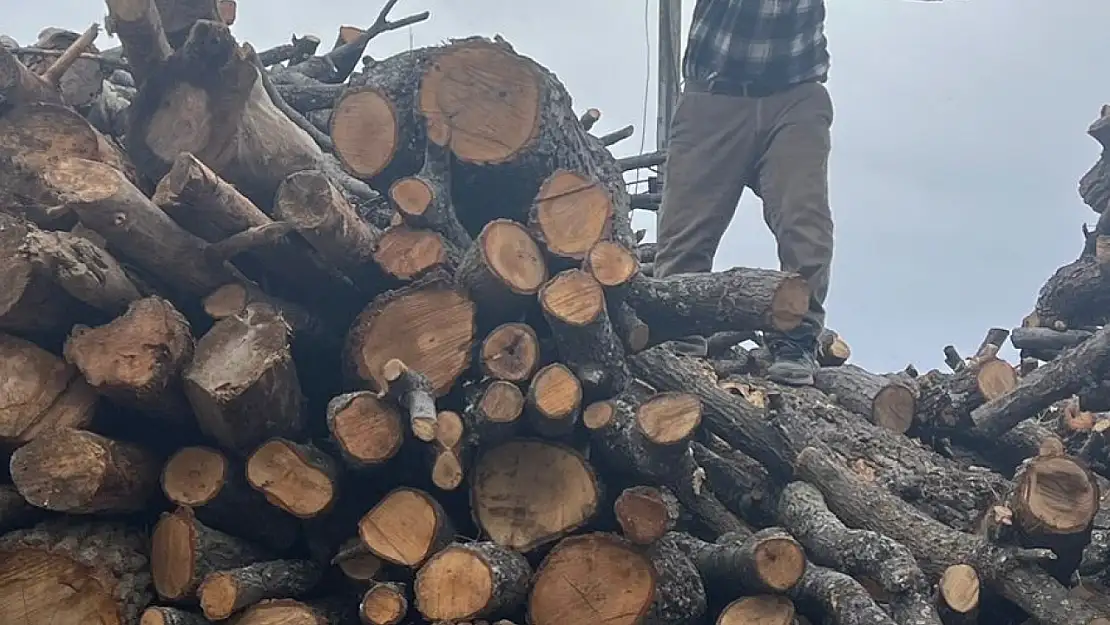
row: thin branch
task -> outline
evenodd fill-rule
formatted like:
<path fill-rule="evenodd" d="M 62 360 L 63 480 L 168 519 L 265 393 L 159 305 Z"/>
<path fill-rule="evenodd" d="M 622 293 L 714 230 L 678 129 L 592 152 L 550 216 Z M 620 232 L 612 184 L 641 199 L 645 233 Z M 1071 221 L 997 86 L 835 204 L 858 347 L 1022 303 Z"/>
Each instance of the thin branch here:
<path fill-rule="evenodd" d="M 94 23 L 61 54 L 42 75 L 43 80 L 55 87 L 59 86 L 62 76 L 94 42 L 100 32 L 98 23 Z"/>

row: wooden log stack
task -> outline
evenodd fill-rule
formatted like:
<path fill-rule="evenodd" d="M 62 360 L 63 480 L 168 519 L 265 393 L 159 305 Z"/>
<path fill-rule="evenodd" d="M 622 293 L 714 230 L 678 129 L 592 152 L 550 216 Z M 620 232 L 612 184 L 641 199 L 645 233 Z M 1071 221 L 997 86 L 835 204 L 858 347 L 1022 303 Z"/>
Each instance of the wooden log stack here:
<path fill-rule="evenodd" d="M 630 228 L 630 211 L 651 204 L 625 190 L 624 170 L 665 161 L 665 154 L 618 162 L 607 148 L 631 130 L 592 135 L 600 111 L 577 112 L 558 78 L 500 38 L 469 37 L 376 60 L 362 55 L 376 34 L 425 20 L 427 12 L 390 21 L 391 0 L 368 28 L 344 26 L 329 51 L 310 34 L 259 52 L 230 34 L 238 9 L 232 0 L 106 0 L 109 29 L 122 47 L 99 51 L 96 25 L 80 33 L 47 28 L 30 47 L 0 37 L 0 444 L 0 623 L 27 625 L 419 625 L 694 625 L 1110 625 L 1110 485 L 1110 342 L 1100 265 L 1110 224 L 1088 233 L 1083 257 L 1054 276 L 1021 329 L 993 329 L 970 359 L 947 347 L 948 370 L 872 373 L 851 363 L 848 342 L 831 330 L 820 337 L 815 388 L 785 388 L 766 381 L 762 332 L 796 328 L 809 303 L 801 276 L 751 267 L 661 279 L 651 277 L 655 246 Z M 1102 213 L 1110 178 L 1097 166 L 1082 183 L 1084 198 Z M 708 337 L 705 357 L 682 355 L 668 341 L 692 333 Z M 1006 339 L 1025 352 L 1018 367 L 998 355 Z"/>

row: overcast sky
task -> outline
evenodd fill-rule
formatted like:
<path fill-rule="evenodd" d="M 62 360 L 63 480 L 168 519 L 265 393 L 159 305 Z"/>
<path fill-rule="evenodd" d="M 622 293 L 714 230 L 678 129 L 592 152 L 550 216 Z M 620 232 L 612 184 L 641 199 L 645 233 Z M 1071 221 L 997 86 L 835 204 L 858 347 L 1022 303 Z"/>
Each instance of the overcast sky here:
<path fill-rule="evenodd" d="M 1061 264 L 1072 261 L 1081 248 L 1080 225 L 1096 216 L 1077 197 L 1077 180 L 1098 157 L 1098 146 L 1084 131 L 1110 96 L 1106 67 L 1110 46 L 1104 27 L 1110 22 L 1110 2 L 1103 0 L 947 0 L 939 3 L 902 0 L 829 0 L 828 25 L 833 67 L 829 84 L 836 110 L 831 167 L 831 198 L 837 233 L 828 322 L 852 344 L 855 362 L 874 370 L 900 369 L 911 361 L 923 370 L 942 365 L 941 347 L 952 342 L 964 353 L 972 351 L 990 326 L 1014 327 L 1030 311 L 1041 283 Z M 593 106 L 603 111 L 600 132 L 635 123 L 638 134 L 613 148 L 618 157 L 654 149 L 656 0 L 466 0 L 401 0 L 394 17 L 428 9 L 431 20 L 373 41 L 368 52 L 376 56 L 474 34 L 500 35 L 554 71 L 568 87 L 579 111 Z M 371 1 L 240 0 L 236 34 L 261 49 L 286 41 L 291 34 L 316 34 L 328 45 L 340 24 L 369 25 L 378 9 Z M 22 43 L 29 43 L 43 26 L 59 26 L 78 31 L 104 16 L 103 4 L 94 0 L 40 0 L 6 16 L 4 29 Z M 762 221 L 757 199 L 748 195 L 720 248 L 717 268 L 740 265 L 777 267 L 774 243 Z M 633 222 L 654 236 L 654 216 L 639 213 Z M 683 39 L 695 0 L 685 0 Z M 102 35 L 101 48 L 116 45 Z"/>

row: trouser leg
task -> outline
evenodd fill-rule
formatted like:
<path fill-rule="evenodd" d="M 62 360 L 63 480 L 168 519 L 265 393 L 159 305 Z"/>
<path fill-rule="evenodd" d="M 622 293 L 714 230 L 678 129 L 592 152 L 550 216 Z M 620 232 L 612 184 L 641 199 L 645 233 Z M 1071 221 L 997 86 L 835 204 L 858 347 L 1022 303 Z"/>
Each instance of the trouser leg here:
<path fill-rule="evenodd" d="M 828 292 L 834 243 L 834 227 L 829 204 L 828 183 L 828 162 L 831 146 L 830 130 L 833 118 L 833 106 L 827 90 L 822 83 L 806 83 L 767 99 L 764 124 L 765 148 L 758 164 L 757 190 L 763 201 L 765 219 L 776 240 L 782 270 L 798 273 L 805 277 L 811 289 L 810 309 L 805 321 L 808 331 L 818 331 L 824 324 L 825 314 L 824 303 Z"/>

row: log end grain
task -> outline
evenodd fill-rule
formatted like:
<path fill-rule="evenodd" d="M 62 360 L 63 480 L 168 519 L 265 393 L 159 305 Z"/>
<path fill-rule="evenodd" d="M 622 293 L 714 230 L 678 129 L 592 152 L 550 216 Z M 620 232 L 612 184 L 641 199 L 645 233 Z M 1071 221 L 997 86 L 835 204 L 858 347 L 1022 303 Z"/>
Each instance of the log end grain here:
<path fill-rule="evenodd" d="M 701 403 L 697 396 L 687 393 L 668 392 L 657 394 L 639 406 L 636 411 L 636 420 L 639 430 L 648 440 L 657 445 L 668 446 L 682 444 L 690 439 L 700 424 L 702 415 Z"/>
<path fill-rule="evenodd" d="M 345 456 L 361 466 L 377 466 L 394 457 L 400 449 L 405 437 L 401 415 L 395 407 L 371 392 L 356 392 L 335 397 L 328 403 L 327 414 L 328 426 L 333 438 Z"/>
<path fill-rule="evenodd" d="M 365 546 L 375 555 L 386 561 L 403 566 L 416 567 L 449 541 L 451 529 L 447 516 L 436 500 L 423 491 L 403 487 L 389 493 L 359 520 L 358 526 L 360 538 Z"/>
<path fill-rule="evenodd" d="M 522 382 L 530 379 L 536 370 L 540 359 L 540 347 L 537 335 L 531 327 L 524 323 L 513 322 L 499 325 L 487 335 L 482 344 L 480 356 L 480 363 L 484 374 L 492 378 L 514 382 Z"/>
<path fill-rule="evenodd" d="M 640 268 L 639 260 L 634 252 L 614 241 L 604 240 L 598 242 L 590 248 L 584 264 L 588 267 L 589 271 L 593 276 L 603 287 L 612 288 L 626 284 L 639 272 Z"/>
<path fill-rule="evenodd" d="M 975 569 L 967 564 L 957 564 L 946 568 L 937 584 L 937 591 L 942 607 L 957 614 L 970 614 L 979 608 L 980 601 L 980 579 Z"/>
<path fill-rule="evenodd" d="M 984 399 L 988 402 L 1004 395 L 1016 387 L 1019 381 L 1016 369 L 1007 362 L 999 359 L 990 359 L 979 364 L 976 373 L 976 377 L 978 388 Z"/>
<path fill-rule="evenodd" d="M 539 298 L 545 312 L 561 322 L 571 326 L 585 326 L 595 322 L 606 311 L 604 293 L 599 283 L 589 274 L 580 270 L 571 269 L 561 272 L 543 285 L 539 292 Z"/>
<path fill-rule="evenodd" d="M 1010 503 L 1017 524 L 1026 532 L 1062 535 L 1081 532 L 1088 528 L 1099 508 L 1099 488 L 1092 474 L 1074 460 L 1064 456 L 1048 456 L 1035 458 L 1021 471 L 1016 488 L 1016 500 Z"/>
<path fill-rule="evenodd" d="M 569 448 L 555 443 L 525 440 L 514 440 L 487 450 L 476 464 L 472 478 L 471 497 L 473 513 L 478 524 L 493 542 L 524 552 L 557 539 L 580 527 L 594 517 L 598 510 L 600 490 L 594 470 L 583 457 Z"/>
<path fill-rule="evenodd" d="M 634 546 L 612 535 L 600 534 L 586 534 L 565 539 L 555 546 L 538 568 L 528 605 L 529 623 L 536 625 L 589 625 L 602 622 L 612 625 L 633 625 L 641 622 L 650 609 L 656 591 L 656 572 L 651 560 Z"/>
<path fill-rule="evenodd" d="M 335 144 L 335 153 L 352 174 L 360 178 L 370 178 L 381 172 L 393 159 L 399 146 L 399 126 L 395 109 L 389 98 L 381 92 L 371 87 L 358 87 L 347 91 L 336 103 L 331 120 L 330 134 Z"/>
<path fill-rule="evenodd" d="M 538 371 L 532 380 L 527 399 L 533 419 L 532 424 L 541 435 L 559 435 L 567 433 L 574 427 L 583 398 L 583 391 L 581 383 L 571 370 L 561 363 L 552 363 Z"/>
<path fill-rule="evenodd" d="M 0 392 L 0 441 L 14 446 L 29 442 L 43 432 L 57 428 L 82 428 L 91 424 L 98 402 L 98 394 L 80 374 L 78 370 L 53 354 L 30 342 L 10 335 L 0 334 L 0 378 L 6 380 Z"/>
<path fill-rule="evenodd" d="M 639 486 L 626 489 L 618 497 L 614 504 L 614 511 L 623 535 L 633 543 L 644 545 L 657 541 L 674 528 L 679 516 L 679 503 L 672 493 L 653 487 Z"/>
<path fill-rule="evenodd" d="M 267 500 L 298 518 L 312 518 L 328 510 L 333 504 L 337 496 L 337 489 L 335 468 L 326 456 L 309 446 L 277 438 L 268 441 L 250 454 L 246 466 L 246 477 L 251 486 L 265 495 Z"/>
<path fill-rule="evenodd" d="M 549 252 L 559 257 L 577 260 L 584 260 L 592 248 L 606 235 L 613 216 L 613 205 L 607 190 L 597 181 L 589 179 L 575 172 L 561 170 L 555 172 L 545 180 L 536 196 L 530 217 L 530 224 Z M 606 250 L 600 250 L 598 254 L 605 254 Z"/>
<path fill-rule="evenodd" d="M 383 233 L 373 254 L 374 261 L 388 274 L 400 280 L 407 281 L 418 277 L 437 267 L 443 266 L 449 263 L 448 249 L 442 237 L 431 230 L 416 229 L 402 225 L 387 228 Z"/>
<path fill-rule="evenodd" d="M 917 398 L 910 388 L 901 384 L 891 384 L 880 389 L 876 395 L 872 404 L 872 419 L 875 424 L 897 433 L 905 433 L 911 427 L 915 413 Z"/>
<path fill-rule="evenodd" d="M 724 608 L 716 621 L 716 625 L 793 625 L 795 621 L 795 608 L 793 603 L 789 598 L 775 595 L 757 595 L 759 596 L 745 597 L 734 601 Z"/>
<path fill-rule="evenodd" d="M 448 145 L 460 160 L 478 164 L 494 164 L 507 161 L 534 141 L 538 134 L 541 121 L 541 78 L 524 60 L 497 44 L 481 40 L 468 40 L 445 48 L 435 59 L 423 76 L 417 98 L 418 111 L 426 118 L 429 138 L 441 145 Z M 456 103 L 467 102 L 465 107 L 457 107 Z"/>
<path fill-rule="evenodd" d="M 617 414 L 617 409 L 611 400 L 602 400 L 588 405 L 583 413 L 583 423 L 588 430 L 602 430 L 614 424 Z"/>
<path fill-rule="evenodd" d="M 516 222 L 505 219 L 496 219 L 484 226 L 475 244 L 479 249 L 481 261 L 493 279 L 501 286 L 518 295 L 534 295 L 548 278 L 547 264 L 539 246 L 523 226 Z"/>
<path fill-rule="evenodd" d="M 396 625 L 401 622 L 406 615 L 409 607 L 408 599 L 402 588 L 398 584 L 388 583 L 377 583 L 370 587 L 364 594 L 359 606 L 359 614 L 361 621 L 367 625 Z"/>
<path fill-rule="evenodd" d="M 225 455 L 217 450 L 210 448 L 195 446 L 181 449 L 172 455 L 163 468 L 161 478 L 162 489 L 168 499 L 178 505 L 194 507 L 202 506 L 214 500 L 226 483 L 229 469 L 228 461 Z"/>
<path fill-rule="evenodd" d="M 492 543 L 472 543 L 468 544 L 453 544 L 430 558 L 417 574 L 414 589 L 417 609 L 430 621 L 455 621 L 509 614 L 524 601 L 530 576 L 532 571 L 525 558 L 517 552 L 505 549 Z"/>

